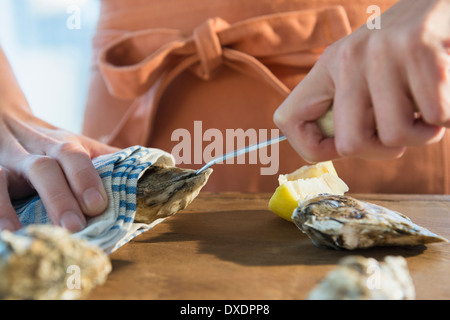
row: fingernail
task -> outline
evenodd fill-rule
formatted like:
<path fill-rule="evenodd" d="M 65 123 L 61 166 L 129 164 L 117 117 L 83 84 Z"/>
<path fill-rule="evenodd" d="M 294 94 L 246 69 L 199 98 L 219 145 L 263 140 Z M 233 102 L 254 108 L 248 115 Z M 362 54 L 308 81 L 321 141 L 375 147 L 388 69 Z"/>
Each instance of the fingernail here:
<path fill-rule="evenodd" d="M 73 212 L 69 211 L 68 212 L 64 212 L 61 216 L 60 223 L 61 226 L 66 229 L 74 232 L 79 231 L 85 227 L 85 221 L 77 214 Z"/>
<path fill-rule="evenodd" d="M 16 229 L 16 227 L 14 225 L 9 219 L 5 218 L 1 218 L 0 221 L 0 231 L 7 230 L 11 231 L 15 231 Z"/>
<path fill-rule="evenodd" d="M 83 197 L 84 203 L 86 207 L 89 211 L 95 212 L 99 212 L 105 208 L 106 204 L 105 200 L 102 195 L 97 189 L 93 188 L 89 188 L 83 193 Z"/>

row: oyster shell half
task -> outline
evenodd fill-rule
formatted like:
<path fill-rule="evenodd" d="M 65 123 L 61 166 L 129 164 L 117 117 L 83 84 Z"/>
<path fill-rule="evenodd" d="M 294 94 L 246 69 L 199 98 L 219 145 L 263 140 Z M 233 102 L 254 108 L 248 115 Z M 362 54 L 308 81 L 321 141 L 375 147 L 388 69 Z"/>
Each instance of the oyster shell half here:
<path fill-rule="evenodd" d="M 137 190 L 137 208 L 135 216 L 135 222 L 150 223 L 160 218 L 164 218 L 170 216 L 187 207 L 198 194 L 202 188 L 207 182 L 212 171 L 211 167 L 197 175 L 195 170 L 159 165 L 154 165 L 149 167 L 138 181 Z"/>
<path fill-rule="evenodd" d="M 448 240 L 431 232 L 424 228 L 415 224 L 405 215 L 371 203 L 361 201 L 348 196 L 330 195 L 322 194 L 302 202 L 292 215 L 293 223 L 309 237 L 316 246 L 337 249 L 346 249 L 351 250 L 359 248 L 367 248 L 375 246 L 410 246 L 436 242 L 448 242 Z"/>
<path fill-rule="evenodd" d="M 104 283 L 111 270 L 111 264 L 107 255 L 98 247 L 91 245 L 85 240 L 73 237 L 68 231 L 60 227 L 52 225 L 31 225 L 13 233 L 7 230 L 0 232 L 0 299 L 77 299 L 82 298 L 96 286 Z"/>
<path fill-rule="evenodd" d="M 360 256 L 349 256 L 340 260 L 338 267 L 330 272 L 310 293 L 308 297 L 309 300 L 411 300 L 415 299 L 415 290 L 413 282 L 408 270 L 406 260 L 400 256 L 386 256 L 383 262 L 379 262 L 372 258 L 367 258 Z"/>

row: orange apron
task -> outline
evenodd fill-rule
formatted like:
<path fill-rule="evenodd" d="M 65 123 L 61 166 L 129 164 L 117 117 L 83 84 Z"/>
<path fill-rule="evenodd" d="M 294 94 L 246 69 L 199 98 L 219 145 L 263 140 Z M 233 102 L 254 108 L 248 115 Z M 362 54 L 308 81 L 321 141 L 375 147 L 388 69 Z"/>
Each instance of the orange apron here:
<path fill-rule="evenodd" d="M 371 5 L 378 5 L 383 12 L 396 1 L 390 0 L 377 1 L 301 0 L 164 0 L 104 0 L 94 42 L 94 61 L 83 130 L 84 134 L 115 146 L 122 147 L 139 144 L 177 153 L 180 167 L 198 168 L 213 155 L 237 146 L 238 141 L 248 143 L 254 138 L 263 140 L 277 134 L 272 119 L 275 110 L 307 73 L 319 57 L 324 48 L 364 24 L 370 16 L 366 9 Z M 358 159 L 342 159 L 334 162 L 337 172 L 349 186 L 351 192 L 396 193 L 450 193 L 450 136 L 448 132 L 441 143 L 419 148 L 410 148 L 401 159 L 388 161 L 369 161 Z M 294 171 L 305 163 L 285 141 L 279 145 L 240 158 L 241 163 L 214 165 L 214 172 L 204 190 L 216 191 L 273 192 L 278 183 L 277 175 Z"/>

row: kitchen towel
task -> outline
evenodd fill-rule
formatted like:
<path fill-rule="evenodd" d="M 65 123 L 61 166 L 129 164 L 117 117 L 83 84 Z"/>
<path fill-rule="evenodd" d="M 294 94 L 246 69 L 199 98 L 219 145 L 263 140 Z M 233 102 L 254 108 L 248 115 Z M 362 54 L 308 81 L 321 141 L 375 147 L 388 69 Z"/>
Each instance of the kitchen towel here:
<path fill-rule="evenodd" d="M 93 159 L 93 163 L 101 178 L 107 193 L 109 201 L 108 208 L 99 216 L 88 218 L 87 227 L 73 235 L 87 240 L 92 244 L 101 247 L 108 255 L 138 235 L 164 220 L 164 218 L 157 220 L 150 224 L 134 223 L 134 217 L 136 210 L 136 190 L 138 180 L 148 167 L 154 164 L 161 164 L 173 166 L 175 162 L 174 158 L 168 153 L 158 149 L 133 146 L 113 154 L 105 155 Z M 17 202 L 13 204 L 23 226 L 34 224 L 51 224 L 51 221 L 39 196 L 37 195 L 31 198 Z"/>

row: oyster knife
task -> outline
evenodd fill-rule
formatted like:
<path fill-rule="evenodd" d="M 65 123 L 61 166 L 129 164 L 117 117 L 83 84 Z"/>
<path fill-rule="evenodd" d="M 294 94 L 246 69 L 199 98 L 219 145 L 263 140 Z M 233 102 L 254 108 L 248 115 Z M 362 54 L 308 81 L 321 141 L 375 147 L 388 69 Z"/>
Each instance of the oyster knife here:
<path fill-rule="evenodd" d="M 283 134 L 277 137 L 266 141 L 261 142 L 235 150 L 215 158 L 210 161 L 196 172 L 196 176 L 201 173 L 213 165 L 231 158 L 233 158 L 249 152 L 254 151 L 259 149 L 282 141 L 287 139 Z M 316 121 L 319 128 L 322 132 L 325 137 L 329 138 L 334 137 L 333 109 L 331 107 L 323 116 Z"/>
<path fill-rule="evenodd" d="M 266 147 L 273 144 L 278 143 L 286 139 L 285 135 L 280 135 L 280 136 L 261 142 L 238 149 L 217 157 L 210 161 L 196 172 L 197 175 L 204 171 L 213 165 L 231 158 L 234 158 L 246 153 L 257 150 L 261 148 Z"/>

